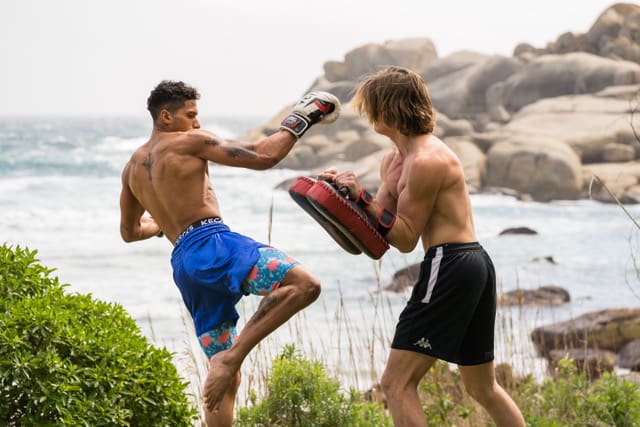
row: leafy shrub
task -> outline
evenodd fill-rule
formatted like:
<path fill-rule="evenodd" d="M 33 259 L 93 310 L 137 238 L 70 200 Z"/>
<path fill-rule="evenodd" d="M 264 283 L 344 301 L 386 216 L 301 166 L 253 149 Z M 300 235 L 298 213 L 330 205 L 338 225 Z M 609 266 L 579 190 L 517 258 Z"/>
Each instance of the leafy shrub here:
<path fill-rule="evenodd" d="M 385 414 L 380 404 L 363 402 L 358 393 L 351 391 L 348 397 L 340 393 L 340 384 L 327 376 L 326 371 L 320 363 L 303 359 L 292 345 L 286 345 L 278 358 L 274 360 L 269 376 L 266 397 L 260 402 L 248 407 L 238 409 L 236 422 L 238 426 L 267 427 L 283 426 L 328 427 L 342 426 L 363 427 L 379 426 L 383 427 L 392 425 L 390 420 Z"/>
<path fill-rule="evenodd" d="M 532 376 L 520 379 L 507 390 L 517 403 L 530 427 L 564 427 L 568 426 L 595 427 L 613 426 L 620 427 L 640 427 L 640 385 L 606 372 L 598 381 L 590 382 L 584 374 L 579 374 L 573 360 L 565 359 L 560 361 L 556 377 L 546 379 L 541 383 L 535 382 Z M 458 371 L 451 371 L 446 363 L 438 361 L 421 382 L 419 389 L 426 421 L 428 426 L 494 426 L 485 410 L 464 392 Z"/>
<path fill-rule="evenodd" d="M 537 385 L 531 379 L 518 390 L 519 404 L 525 416 L 528 426 L 537 427 L 591 426 L 606 426 L 629 427 L 640 426 L 640 391 L 638 385 L 607 373 L 593 383 L 589 382 L 585 375 L 577 373 L 574 361 L 568 358 L 560 361 L 557 379 L 548 379 Z"/>
<path fill-rule="evenodd" d="M 6 245 L 0 246 L 0 305 L 3 309 L 0 319 L 0 424 L 9 426 L 28 425 L 80 425 L 93 426 L 116 425 L 145 426 L 181 426 L 193 424 L 195 412 L 189 405 L 185 391 L 187 384 L 181 381 L 167 349 L 156 349 L 148 343 L 133 320 L 120 305 L 95 300 L 90 295 L 66 294 L 58 279 L 48 276 L 53 271 L 38 264 L 35 251 L 18 248 L 14 250 Z"/>
<path fill-rule="evenodd" d="M 55 269 L 49 269 L 37 263 L 36 255 L 38 251 L 31 251 L 17 247 L 13 249 L 4 244 L 0 248 L 0 307 L 3 313 L 7 312 L 15 302 L 27 298 L 35 298 L 40 297 L 46 294 L 57 293 L 61 293 L 65 285 L 60 284 L 57 277 L 48 277 Z"/>
<path fill-rule="evenodd" d="M 599 381 L 594 384 L 590 398 L 594 400 L 595 411 L 599 420 L 601 420 L 610 425 L 621 426 L 640 426 L 640 392 L 637 383 L 633 383 L 617 377 L 609 373 L 605 373 Z"/>

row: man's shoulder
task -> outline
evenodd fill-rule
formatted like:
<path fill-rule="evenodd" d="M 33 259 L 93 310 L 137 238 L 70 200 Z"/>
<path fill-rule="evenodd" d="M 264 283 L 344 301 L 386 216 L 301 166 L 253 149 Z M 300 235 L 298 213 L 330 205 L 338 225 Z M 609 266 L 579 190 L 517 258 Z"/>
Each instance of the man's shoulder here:
<path fill-rule="evenodd" d="M 415 161 L 424 163 L 428 165 L 439 164 L 448 165 L 446 164 L 456 163 L 459 159 L 453 150 L 442 140 L 434 136 L 429 139 L 429 143 L 425 149 L 421 151 L 420 155 L 415 156 Z"/>
<path fill-rule="evenodd" d="M 421 179 L 427 177 L 431 180 L 437 176 L 444 177 L 451 176 L 452 172 L 460 170 L 462 166 L 459 159 L 451 149 L 439 139 L 436 144 L 431 145 L 426 149 L 421 151 L 411 158 L 410 162 L 406 166 L 409 170 L 409 175 L 415 179 Z"/>
<path fill-rule="evenodd" d="M 188 145 L 195 144 L 210 144 L 215 145 L 220 143 L 221 139 L 211 132 L 205 130 L 197 129 L 187 131 L 178 133 L 180 134 L 175 136 L 176 140 Z"/>
<path fill-rule="evenodd" d="M 186 148 L 199 144 L 206 140 L 207 136 L 204 132 L 196 130 L 192 130 L 190 131 L 167 132 L 150 139 L 148 143 L 138 148 L 137 152 L 153 151 L 160 150 L 164 152 L 170 151 L 174 151 L 178 152 L 182 151 Z"/>
<path fill-rule="evenodd" d="M 125 168 L 129 167 L 132 162 L 136 163 L 135 162 L 136 159 L 141 156 L 144 156 L 146 151 L 148 151 L 148 147 L 149 141 L 146 142 L 146 143 L 137 147 L 133 152 L 127 161 Z"/>

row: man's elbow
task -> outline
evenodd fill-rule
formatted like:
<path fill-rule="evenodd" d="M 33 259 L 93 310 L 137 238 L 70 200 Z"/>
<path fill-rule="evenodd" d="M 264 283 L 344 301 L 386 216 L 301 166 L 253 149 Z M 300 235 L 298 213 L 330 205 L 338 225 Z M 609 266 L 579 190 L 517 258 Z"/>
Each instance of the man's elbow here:
<path fill-rule="evenodd" d="M 121 233 L 122 240 L 127 243 L 131 243 L 132 242 L 136 240 L 132 237 L 132 236 Z"/>
<path fill-rule="evenodd" d="M 129 230 L 125 229 L 126 228 L 121 227 L 120 232 L 121 237 L 124 242 L 129 243 L 133 242 L 137 240 L 138 240 L 136 235 Z"/>
<path fill-rule="evenodd" d="M 409 239 L 403 238 L 405 239 L 398 239 L 390 240 L 389 243 L 401 252 L 406 253 L 412 252 L 415 248 L 418 242 L 418 239 Z"/>
<path fill-rule="evenodd" d="M 400 252 L 404 253 L 408 253 L 412 252 L 416 245 L 417 244 L 410 245 L 406 245 L 406 244 L 404 245 L 395 245 L 395 246 Z"/>

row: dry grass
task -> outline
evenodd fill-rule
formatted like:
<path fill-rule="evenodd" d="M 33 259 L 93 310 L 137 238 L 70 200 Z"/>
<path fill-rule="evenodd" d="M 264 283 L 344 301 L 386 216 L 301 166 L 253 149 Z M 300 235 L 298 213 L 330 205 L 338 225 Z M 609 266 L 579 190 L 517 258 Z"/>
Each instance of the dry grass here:
<path fill-rule="evenodd" d="M 363 301 L 359 307 L 353 307 L 346 302 L 340 289 L 338 299 L 330 304 L 321 296 L 315 304 L 321 305 L 320 316 L 304 309 L 256 346 L 249 354 L 242 367 L 243 378 L 236 402 L 236 408 L 251 404 L 250 391 L 254 392 L 260 400 L 266 390 L 271 362 L 280 352 L 284 345 L 292 343 L 301 350 L 306 358 L 321 361 L 326 367 L 328 372 L 340 381 L 346 391 L 350 388 L 363 392 L 370 390 L 376 386 L 382 373 L 401 307 L 393 303 L 388 293 L 381 291 L 378 283 L 378 291 L 370 293 L 367 301 Z M 496 364 L 507 363 L 516 376 L 532 375 L 542 380 L 546 375 L 546 363 L 536 355 L 528 333 L 549 314 L 542 309 L 519 306 L 499 308 L 496 320 Z M 202 400 L 202 389 L 207 370 L 207 361 L 197 342 L 189 314 L 184 310 L 182 316 L 185 335 L 184 350 L 176 356 L 176 365 L 189 384 L 194 406 L 200 410 L 202 424 L 204 420 Z M 429 375 L 436 381 L 445 381 L 450 384 L 441 386 L 459 388 L 460 404 L 475 407 L 475 420 L 484 425 L 487 416 L 452 380 L 452 376 L 433 370 Z M 246 297 L 237 305 L 241 316 L 238 329 L 242 328 L 244 320 L 250 318 L 260 301 L 259 297 Z M 502 384 L 508 389 L 510 384 Z M 449 367 L 455 371 L 454 364 Z"/>

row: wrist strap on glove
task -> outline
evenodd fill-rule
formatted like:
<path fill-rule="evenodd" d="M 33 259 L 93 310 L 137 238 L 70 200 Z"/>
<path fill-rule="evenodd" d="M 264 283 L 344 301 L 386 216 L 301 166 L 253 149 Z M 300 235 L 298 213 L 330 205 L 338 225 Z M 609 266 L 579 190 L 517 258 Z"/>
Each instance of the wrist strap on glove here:
<path fill-rule="evenodd" d="M 389 211 L 385 208 L 383 208 L 378 215 L 377 222 L 375 226 L 377 230 L 383 237 L 387 234 L 394 224 L 396 220 L 396 215 Z"/>
<path fill-rule="evenodd" d="M 355 201 L 355 202 L 359 207 L 363 209 L 370 205 L 373 199 L 373 196 L 366 190 L 362 187 L 360 192 L 358 196 Z"/>
<path fill-rule="evenodd" d="M 290 132 L 298 138 L 300 138 L 309 128 L 311 124 L 307 118 L 302 115 L 295 112 L 291 112 L 288 116 L 284 118 L 280 125 L 280 129 L 286 130 Z"/>
<path fill-rule="evenodd" d="M 312 125 L 319 123 L 323 123 L 328 124 L 333 122 L 338 118 L 340 110 L 340 102 L 337 97 L 327 92 L 318 91 L 314 91 L 303 96 L 293 107 L 292 111 L 281 123 L 280 128 L 288 131 L 299 139 L 308 129 Z"/>

